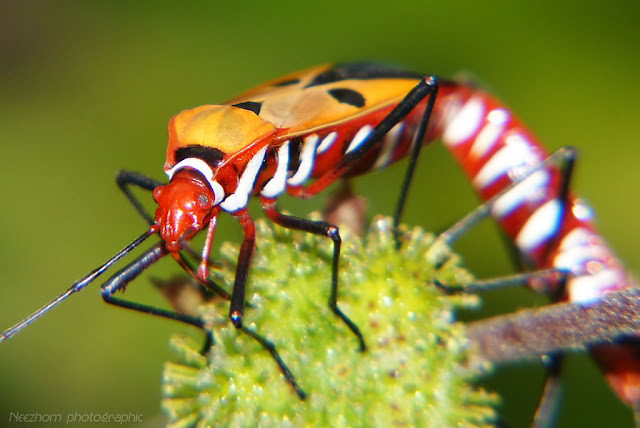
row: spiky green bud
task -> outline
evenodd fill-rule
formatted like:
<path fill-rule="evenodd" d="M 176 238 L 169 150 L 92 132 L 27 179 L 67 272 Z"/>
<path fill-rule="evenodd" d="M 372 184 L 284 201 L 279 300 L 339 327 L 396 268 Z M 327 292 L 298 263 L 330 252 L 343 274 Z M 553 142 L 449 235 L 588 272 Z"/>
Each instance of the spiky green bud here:
<path fill-rule="evenodd" d="M 304 401 L 299 399 L 268 352 L 250 337 L 236 330 L 227 318 L 228 302 L 220 301 L 202 307 L 201 314 L 212 326 L 216 343 L 205 357 L 198 353 L 200 345 L 186 337 L 174 337 L 171 343 L 178 356 L 178 362 L 167 363 L 164 370 L 163 405 L 172 426 L 273 427 L 293 426 L 368 427 L 413 426 L 427 427 L 468 426 L 489 426 L 495 417 L 496 397 L 470 384 L 478 374 L 465 366 L 466 350 L 463 324 L 454 321 L 453 310 L 478 304 L 474 296 L 446 296 L 431 284 L 432 277 L 443 283 L 465 283 L 472 278 L 460 265 L 457 257 L 444 248 L 430 250 L 434 237 L 418 229 L 405 231 L 401 250 L 396 250 L 388 219 L 377 218 L 365 238 L 344 236 L 340 266 L 338 305 L 362 330 L 368 349 L 358 353 L 356 338 L 326 305 L 330 289 L 332 245 L 330 240 L 305 233 L 286 230 L 262 221 L 257 222 L 257 248 L 249 277 L 247 298 L 251 306 L 245 313 L 244 324 L 274 343 L 278 352 L 308 396 Z M 224 267 L 215 279 L 222 284 L 233 284 L 238 245 L 226 245 L 221 249 Z M 437 269 L 432 261 L 436 260 L 448 260 Z"/>

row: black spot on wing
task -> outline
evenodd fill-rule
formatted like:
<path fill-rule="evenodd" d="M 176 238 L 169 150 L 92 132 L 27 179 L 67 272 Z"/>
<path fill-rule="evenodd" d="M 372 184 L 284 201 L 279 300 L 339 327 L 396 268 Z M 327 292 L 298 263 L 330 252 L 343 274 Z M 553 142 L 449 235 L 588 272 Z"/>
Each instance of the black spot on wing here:
<path fill-rule="evenodd" d="M 250 111 L 254 112 L 257 115 L 259 115 L 262 106 L 262 102 L 246 101 L 248 102 L 237 103 L 239 104 L 234 104 L 233 107 L 241 108 Z"/>
<path fill-rule="evenodd" d="M 359 80 L 363 80 L 385 78 L 405 78 L 418 79 L 422 78 L 424 74 L 409 71 L 396 67 L 385 64 L 372 62 L 357 62 L 353 63 L 338 64 L 314 77 L 306 87 L 310 87 L 335 82 L 352 79 Z"/>
<path fill-rule="evenodd" d="M 273 85 L 274 87 L 278 87 L 294 85 L 300 82 L 300 80 L 296 78 L 291 79 L 278 82 Z"/>
<path fill-rule="evenodd" d="M 212 167 L 216 167 L 224 156 L 224 153 L 218 149 L 199 145 L 191 145 L 193 146 L 182 147 L 176 150 L 175 155 L 176 163 L 188 158 L 197 158 L 203 160 Z"/>
<path fill-rule="evenodd" d="M 335 88 L 328 91 L 329 94 L 340 103 L 348 104 L 358 108 L 364 107 L 365 103 L 365 99 L 363 95 L 357 91 L 351 89 L 345 88 Z"/>

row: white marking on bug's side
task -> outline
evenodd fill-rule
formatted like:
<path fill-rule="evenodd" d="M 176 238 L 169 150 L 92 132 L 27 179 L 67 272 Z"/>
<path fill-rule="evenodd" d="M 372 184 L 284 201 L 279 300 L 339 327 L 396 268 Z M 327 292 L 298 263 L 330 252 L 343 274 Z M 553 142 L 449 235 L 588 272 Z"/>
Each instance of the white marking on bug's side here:
<path fill-rule="evenodd" d="M 584 274 L 586 271 L 586 266 L 588 262 L 603 262 L 612 257 L 610 250 L 605 246 L 583 246 L 573 247 L 566 249 L 555 256 L 553 260 L 553 266 L 560 269 L 568 270 L 577 275 Z"/>
<path fill-rule="evenodd" d="M 576 247 L 585 246 L 594 244 L 594 238 L 596 238 L 595 244 L 600 244 L 598 237 L 592 232 L 582 227 L 576 227 L 570 232 L 565 235 L 561 242 L 559 246 L 559 251 L 566 251 Z"/>
<path fill-rule="evenodd" d="M 493 148 L 504 131 L 505 126 L 509 119 L 509 113 L 504 109 L 494 109 L 487 116 L 487 122 L 475 139 L 470 151 L 470 155 L 479 158 L 485 155 Z"/>
<path fill-rule="evenodd" d="M 501 218 L 510 214 L 523 203 L 534 203 L 540 200 L 545 194 L 545 187 L 549 181 L 550 177 L 549 172 L 545 170 L 538 170 L 527 177 L 520 182 L 514 185 L 514 187 L 502 196 L 497 199 L 491 208 L 491 212 L 494 217 Z"/>
<path fill-rule="evenodd" d="M 300 155 L 301 161 L 297 171 L 287 180 L 287 184 L 294 186 L 300 185 L 307 180 L 311 173 L 313 168 L 316 144 L 320 138 L 315 134 L 311 135 L 306 137 L 304 140 Z"/>
<path fill-rule="evenodd" d="M 485 164 L 476 175 L 472 181 L 473 185 L 476 189 L 483 189 L 489 186 L 495 181 L 500 178 L 515 171 L 519 171 L 521 175 L 524 175 L 523 167 L 532 167 L 539 163 L 538 157 L 533 154 L 531 144 L 525 139 L 516 134 L 507 137 L 505 146 L 496 152 Z"/>
<path fill-rule="evenodd" d="M 276 170 L 273 176 L 264 186 L 260 194 L 269 198 L 273 198 L 279 195 L 285 190 L 289 159 L 289 140 L 286 140 L 279 148 L 277 152 L 277 165 Z"/>
<path fill-rule="evenodd" d="M 525 253 L 531 252 L 554 235 L 557 231 L 559 226 L 562 209 L 562 203 L 557 199 L 552 199 L 544 204 L 532 214 L 521 229 L 516 238 L 516 245 Z"/>
<path fill-rule="evenodd" d="M 265 146 L 256 153 L 249 161 L 238 182 L 238 184 L 235 192 L 227 197 L 220 205 L 226 212 L 233 212 L 247 205 L 249 196 L 254 187 L 257 176 L 263 162 L 267 148 L 267 146 Z"/>
<path fill-rule="evenodd" d="M 371 125 L 366 125 L 360 128 L 350 143 L 345 153 L 346 154 L 358 148 L 369 135 L 373 128 Z"/>
<path fill-rule="evenodd" d="M 476 96 L 467 101 L 458 113 L 454 116 L 444 131 L 442 138 L 443 142 L 449 147 L 453 147 L 466 141 L 478 132 L 484 118 L 485 106 L 482 100 Z"/>
<path fill-rule="evenodd" d="M 221 202 L 225 195 L 223 188 L 217 181 L 213 179 L 214 174 L 212 168 L 203 160 L 199 158 L 194 158 L 193 157 L 184 159 L 170 169 L 165 172 L 170 181 L 177 171 L 186 168 L 192 168 L 199 172 L 208 182 L 214 194 L 214 206 Z"/>
<path fill-rule="evenodd" d="M 323 139 L 318 146 L 316 150 L 316 154 L 320 154 L 326 151 L 335 141 L 338 135 L 337 132 L 333 131 L 323 138 Z"/>
<path fill-rule="evenodd" d="M 605 292 L 616 289 L 619 284 L 624 283 L 625 277 L 622 271 L 618 269 L 605 269 L 594 275 L 586 275 L 573 278 L 567 283 L 568 292 L 570 301 L 582 304 L 589 304 L 600 299 Z"/>
<path fill-rule="evenodd" d="M 400 140 L 401 135 L 404 128 L 404 122 L 399 122 L 386 134 L 383 140 L 381 149 L 372 168 L 377 169 L 385 168 L 391 161 L 392 156 Z"/>
<path fill-rule="evenodd" d="M 594 213 L 592 208 L 583 200 L 579 198 L 575 200 L 573 205 L 571 209 L 573 214 L 577 219 L 585 222 L 590 221 L 594 219 Z"/>

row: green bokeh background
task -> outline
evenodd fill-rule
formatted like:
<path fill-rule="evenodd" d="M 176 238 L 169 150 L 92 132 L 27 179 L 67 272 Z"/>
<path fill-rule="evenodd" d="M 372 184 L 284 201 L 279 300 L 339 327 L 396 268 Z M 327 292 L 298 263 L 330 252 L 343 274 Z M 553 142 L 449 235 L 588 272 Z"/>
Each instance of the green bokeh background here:
<path fill-rule="evenodd" d="M 640 266 L 640 255 L 636 250 L 640 198 L 635 190 L 640 181 L 638 113 L 640 55 L 640 4 L 636 1 L 540 1 L 536 2 L 388 1 L 371 0 L 366 2 L 140 2 L 0 1 L 0 140 L 2 148 L 0 234 L 0 328 L 8 327 L 56 295 L 144 230 L 144 225 L 115 187 L 113 177 L 119 168 L 129 168 L 161 178 L 168 118 L 183 108 L 222 101 L 266 79 L 319 63 L 360 59 L 380 59 L 445 76 L 466 72 L 506 102 L 551 149 L 568 143 L 581 149 L 573 188 L 594 205 L 601 231 L 632 270 Z M 0 348 L 0 426 L 8 421 L 10 412 L 71 413 L 140 412 L 147 426 L 160 425 L 159 388 L 162 364 L 169 356 L 167 341 L 171 334 L 188 328 L 102 304 L 96 284 L 67 302 Z M 436 144 L 424 152 L 404 221 L 437 230 L 460 217 L 476 204 L 468 185 L 443 148 Z M 571 356 L 567 363 L 567 384 L 559 426 L 631 426 L 631 415 L 614 397 L 587 356 Z M 517 426 L 525 426 L 539 392 L 542 370 L 534 364 L 503 369 L 485 384 L 504 394 L 503 415 Z M 488 221 L 456 245 L 478 277 L 489 277 L 510 272 L 509 262 L 494 226 Z M 391 213 L 403 166 L 357 180 L 356 186 L 368 199 L 370 213 Z M 485 312 L 475 317 L 545 302 L 522 289 L 486 295 Z M 128 288 L 128 297 L 157 304 L 164 303 L 144 277 Z M 240 238 L 239 226 L 224 218 L 217 233 L 217 241 Z M 322 198 L 302 203 L 285 198 L 284 207 L 301 214 L 320 207 Z M 178 268 L 168 259 L 154 268 L 150 274 L 163 278 Z"/>

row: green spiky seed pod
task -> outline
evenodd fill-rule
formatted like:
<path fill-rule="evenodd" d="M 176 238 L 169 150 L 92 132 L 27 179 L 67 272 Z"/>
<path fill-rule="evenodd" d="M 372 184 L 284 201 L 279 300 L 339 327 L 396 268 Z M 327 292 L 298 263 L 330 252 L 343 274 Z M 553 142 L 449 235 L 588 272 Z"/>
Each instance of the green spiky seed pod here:
<path fill-rule="evenodd" d="M 203 426 L 243 427 L 248 426 L 274 427 L 291 426 L 371 427 L 410 426 L 490 426 L 495 417 L 496 396 L 469 384 L 479 375 L 465 366 L 466 352 L 463 324 L 454 321 L 453 310 L 478 304 L 475 296 L 446 296 L 429 282 L 433 277 L 443 283 L 465 283 L 472 277 L 459 266 L 459 259 L 445 248 L 431 248 L 433 236 L 418 229 L 405 231 L 401 249 L 396 250 L 388 219 L 377 218 L 364 238 L 344 235 L 340 264 L 338 305 L 361 329 L 367 345 L 366 352 L 358 352 L 356 337 L 327 306 L 330 288 L 332 245 L 330 240 L 305 233 L 286 230 L 263 221 L 256 222 L 258 242 L 249 277 L 247 299 L 251 306 L 245 310 L 244 324 L 274 343 L 278 352 L 308 396 L 306 400 L 300 400 L 268 352 L 250 337 L 236 330 L 227 318 L 228 302 L 222 301 L 201 306 L 201 315 L 212 327 L 216 343 L 205 357 L 198 353 L 201 344 L 183 336 L 173 337 L 171 344 L 178 356 L 177 362 L 167 363 L 164 370 L 163 405 L 172 427 Z M 238 245 L 224 245 L 221 251 L 224 266 L 215 279 L 221 284 L 233 284 Z M 437 269 L 433 267 L 436 259 L 447 261 Z"/>

